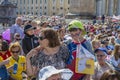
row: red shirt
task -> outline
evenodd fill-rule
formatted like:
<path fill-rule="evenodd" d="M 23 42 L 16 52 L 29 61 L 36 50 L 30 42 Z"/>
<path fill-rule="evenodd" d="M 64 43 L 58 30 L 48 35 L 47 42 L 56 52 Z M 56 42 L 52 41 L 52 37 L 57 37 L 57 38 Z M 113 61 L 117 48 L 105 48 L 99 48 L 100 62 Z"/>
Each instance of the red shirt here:
<path fill-rule="evenodd" d="M 79 80 L 83 75 L 84 77 L 84 74 L 76 73 L 75 70 L 76 56 L 76 52 L 75 50 L 72 54 L 74 58 L 72 61 L 72 63 L 66 66 L 72 71 L 73 71 L 74 74 L 73 75 L 71 79 L 72 80 Z"/>
<path fill-rule="evenodd" d="M 67 65 L 67 69 L 68 68 L 72 71 L 73 71 L 74 74 L 73 75 L 71 79 L 72 80 L 81 80 L 79 79 L 85 76 L 85 74 L 80 73 L 76 73 L 75 70 L 76 57 L 76 51 L 75 49 L 72 53 L 72 55 L 74 58 L 72 61 L 72 63 Z M 79 42 L 75 42 L 73 43 L 77 45 L 83 43 L 87 40 L 84 39 L 82 42 L 78 43 Z"/>
<path fill-rule="evenodd" d="M 3 55 L 0 51 L 0 55 L 3 59 L 4 60 L 5 60 L 11 56 L 11 55 L 10 51 L 8 51 L 4 54 Z"/>

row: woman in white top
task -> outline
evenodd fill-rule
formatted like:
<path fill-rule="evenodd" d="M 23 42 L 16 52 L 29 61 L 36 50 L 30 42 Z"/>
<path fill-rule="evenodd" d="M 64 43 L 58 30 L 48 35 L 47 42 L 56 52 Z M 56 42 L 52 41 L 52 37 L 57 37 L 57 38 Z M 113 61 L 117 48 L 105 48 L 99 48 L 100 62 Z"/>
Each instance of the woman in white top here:
<path fill-rule="evenodd" d="M 113 54 L 111 58 L 111 62 L 116 69 L 119 70 L 120 70 L 120 44 L 116 44 L 115 47 L 114 52 L 113 50 Z"/>

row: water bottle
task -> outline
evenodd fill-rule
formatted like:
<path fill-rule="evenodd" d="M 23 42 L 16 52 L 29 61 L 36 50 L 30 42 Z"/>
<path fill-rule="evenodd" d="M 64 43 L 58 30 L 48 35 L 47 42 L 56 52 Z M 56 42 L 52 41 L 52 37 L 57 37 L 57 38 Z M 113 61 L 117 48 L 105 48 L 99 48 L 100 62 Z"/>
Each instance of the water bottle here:
<path fill-rule="evenodd" d="M 16 62 L 13 67 L 13 74 L 16 74 L 17 72 L 18 64 Z"/>

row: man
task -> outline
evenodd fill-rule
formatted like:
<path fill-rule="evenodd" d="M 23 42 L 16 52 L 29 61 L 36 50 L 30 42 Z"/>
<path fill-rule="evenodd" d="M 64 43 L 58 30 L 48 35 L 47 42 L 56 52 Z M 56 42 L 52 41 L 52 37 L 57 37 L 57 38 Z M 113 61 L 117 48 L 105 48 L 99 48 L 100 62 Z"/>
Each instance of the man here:
<path fill-rule="evenodd" d="M 16 20 L 15 24 L 11 26 L 10 31 L 11 42 L 12 40 L 13 42 L 14 36 L 15 33 L 19 33 L 20 35 L 21 40 L 24 36 L 24 33 L 22 27 L 21 28 L 22 22 L 23 22 L 21 17 L 17 17 Z"/>
<path fill-rule="evenodd" d="M 77 50 L 76 52 L 77 46 L 79 44 L 80 44 L 86 49 L 93 54 L 92 48 L 90 42 L 85 39 L 84 39 L 83 35 L 84 37 L 85 32 L 82 22 L 81 22 L 77 20 L 74 20 L 70 22 L 68 26 L 68 29 L 72 38 L 72 40 L 69 44 L 68 42 L 68 47 L 70 54 L 70 56 L 67 63 L 68 65 L 66 66 L 74 72 L 74 74 L 71 80 L 83 80 L 81 79 L 85 78 L 85 74 L 81 74 L 76 72 L 75 69 L 76 65 L 75 67 L 76 63 L 75 65 L 76 61 L 76 56 L 77 52 L 76 54 Z M 88 80 L 87 78 L 86 80 Z"/>
<path fill-rule="evenodd" d="M 23 51 L 25 55 L 32 49 L 38 46 L 39 44 L 38 39 L 34 34 L 34 29 L 36 29 L 36 28 L 30 25 L 26 25 L 24 28 L 24 31 L 25 35 L 22 41 L 22 45 Z"/>

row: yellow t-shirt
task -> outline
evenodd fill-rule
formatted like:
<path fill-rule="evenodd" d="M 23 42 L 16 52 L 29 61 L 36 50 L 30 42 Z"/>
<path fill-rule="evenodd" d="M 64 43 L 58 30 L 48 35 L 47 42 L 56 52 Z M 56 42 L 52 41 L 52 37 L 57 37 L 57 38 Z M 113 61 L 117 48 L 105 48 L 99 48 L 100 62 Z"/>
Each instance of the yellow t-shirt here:
<path fill-rule="evenodd" d="M 3 59 L 0 55 L 0 65 L 2 65 Z"/>
<path fill-rule="evenodd" d="M 0 62 L 4 61 L 3 60 L 3 59 L 0 55 Z"/>
<path fill-rule="evenodd" d="M 15 79 L 18 80 L 22 80 L 22 72 L 25 71 L 26 71 L 26 60 L 24 56 L 19 56 L 19 58 L 17 62 L 12 56 L 8 59 L 10 60 L 9 65 L 8 67 L 7 65 L 7 68 L 14 65 L 16 62 L 18 64 L 17 73 L 15 74 L 13 74 L 13 70 L 10 71 L 10 75 Z"/>

